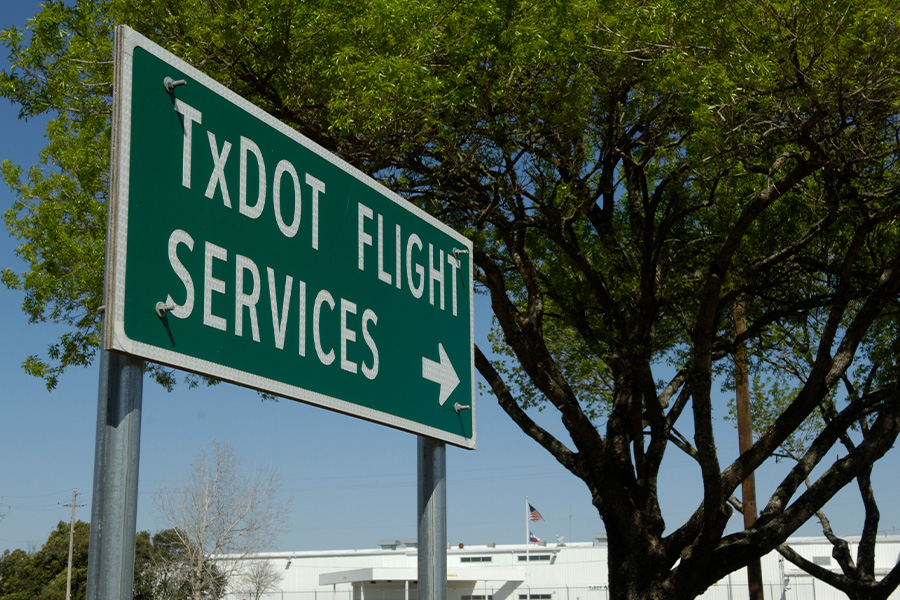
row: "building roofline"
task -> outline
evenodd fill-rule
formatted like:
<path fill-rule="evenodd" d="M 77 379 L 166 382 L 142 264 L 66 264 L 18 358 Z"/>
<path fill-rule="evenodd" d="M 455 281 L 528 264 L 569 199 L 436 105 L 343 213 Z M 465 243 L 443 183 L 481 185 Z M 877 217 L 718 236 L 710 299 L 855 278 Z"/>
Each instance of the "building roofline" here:
<path fill-rule="evenodd" d="M 548 543 L 544 545 L 532 544 L 495 544 L 491 543 L 476 545 L 448 545 L 447 556 L 476 554 L 541 553 L 557 553 L 564 549 L 590 548 L 605 544 L 605 538 L 601 537 L 592 542 L 567 542 L 563 544 Z M 377 556 L 392 555 L 417 555 L 418 551 L 414 543 L 410 545 L 399 545 L 394 549 L 377 548 L 330 550 L 278 551 L 256 553 L 246 558 L 269 559 L 286 559 L 309 557 Z M 795 546 L 831 543 L 823 536 L 790 537 L 785 543 Z M 877 542 L 900 542 L 900 534 L 878 535 Z M 861 536 L 839 536 L 850 543 L 858 543 Z"/>

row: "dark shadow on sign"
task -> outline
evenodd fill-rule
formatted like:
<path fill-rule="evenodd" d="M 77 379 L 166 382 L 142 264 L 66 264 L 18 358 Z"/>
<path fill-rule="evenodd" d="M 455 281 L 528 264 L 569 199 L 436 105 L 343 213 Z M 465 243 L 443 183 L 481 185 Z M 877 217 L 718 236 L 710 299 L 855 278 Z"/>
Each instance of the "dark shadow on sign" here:
<path fill-rule="evenodd" d="M 171 345 L 174 348 L 176 345 L 173 334 L 170 327 L 168 319 L 168 315 L 167 314 L 159 318 L 165 328 Z"/>

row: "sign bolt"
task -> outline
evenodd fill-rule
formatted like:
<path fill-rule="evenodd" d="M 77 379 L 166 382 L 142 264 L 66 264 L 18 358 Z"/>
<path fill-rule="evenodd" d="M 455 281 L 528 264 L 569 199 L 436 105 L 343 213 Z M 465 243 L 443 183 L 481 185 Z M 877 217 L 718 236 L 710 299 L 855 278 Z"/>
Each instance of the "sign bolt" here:
<path fill-rule="evenodd" d="M 186 85 L 187 81 L 183 79 L 179 80 L 174 80 L 170 77 L 165 77 L 163 82 L 165 88 L 167 92 L 172 93 L 177 86 Z"/>
<path fill-rule="evenodd" d="M 463 410 L 469 410 L 471 409 L 471 405 L 463 405 L 458 402 L 454 403 L 454 408 L 457 414 L 458 414 Z"/>
<path fill-rule="evenodd" d="M 161 301 L 157 303 L 155 308 L 157 316 L 161 319 L 165 317 L 166 313 L 171 311 L 176 308 L 174 303 L 165 303 Z"/>

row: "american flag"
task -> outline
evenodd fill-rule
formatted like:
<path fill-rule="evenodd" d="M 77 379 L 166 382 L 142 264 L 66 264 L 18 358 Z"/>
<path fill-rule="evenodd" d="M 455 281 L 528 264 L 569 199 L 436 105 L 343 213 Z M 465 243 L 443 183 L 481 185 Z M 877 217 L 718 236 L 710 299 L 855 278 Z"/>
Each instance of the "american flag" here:
<path fill-rule="evenodd" d="M 540 521 L 544 521 L 544 519 L 537 509 L 536 509 L 531 505 L 529 503 L 529 517 L 531 522 Z"/>

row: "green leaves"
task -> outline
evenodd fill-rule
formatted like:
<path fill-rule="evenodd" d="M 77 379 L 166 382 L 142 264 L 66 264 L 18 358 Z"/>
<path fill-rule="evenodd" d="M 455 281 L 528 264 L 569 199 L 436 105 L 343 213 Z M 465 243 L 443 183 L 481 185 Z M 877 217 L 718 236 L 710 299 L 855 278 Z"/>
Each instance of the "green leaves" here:
<path fill-rule="evenodd" d="M 4 600 L 24 600 L 34 598 L 64 598 L 66 594 L 67 573 L 69 556 L 69 534 L 70 524 L 60 521 L 41 548 L 35 551 L 27 552 L 21 550 L 5 551 L 0 556 L 0 597 Z M 71 586 L 72 598 L 77 600 L 85 598 L 88 553 L 89 525 L 78 520 L 74 524 L 74 541 L 72 561 L 72 582 Z"/>
<path fill-rule="evenodd" d="M 48 113 L 51 118 L 47 126 L 47 146 L 41 151 L 41 163 L 26 170 L 5 160 L 1 168 L 4 181 L 19 198 L 3 215 L 7 228 L 22 242 L 16 250 L 28 270 L 19 274 L 6 267 L 3 272 L 3 284 L 26 292 L 22 307 L 33 323 L 48 320 L 70 328 L 48 351 L 46 357 L 30 356 L 24 364 L 26 371 L 45 380 L 49 389 L 54 387 L 60 374 L 69 366 L 89 364 L 98 346 L 102 293 L 109 150 L 109 87 L 112 81 L 110 22 L 106 16 L 107 3 L 87 1 L 71 6 L 51 0 L 29 23 L 27 33 L 16 29 L 5 30 L 1 36 L 11 57 L 11 70 L 0 74 L 0 94 L 19 104 L 22 118 Z"/>
<path fill-rule="evenodd" d="M 695 595 L 755 554 L 785 538 L 889 447 L 896 437 L 897 326 L 900 255 L 898 145 L 900 38 L 893 3 L 884 0 L 787 2 L 631 1 L 374 0 L 349 4 L 332 0 L 185 0 L 179 3 L 82 0 L 71 6 L 51 1 L 32 25 L 35 33 L 3 32 L 15 68 L 0 77 L 0 93 L 20 103 L 25 117 L 52 110 L 42 166 L 29 170 L 5 164 L 4 178 L 20 198 L 6 216 L 28 270 L 3 273 L 3 282 L 27 292 L 24 308 L 32 319 L 63 322 L 71 332 L 26 367 L 52 384 L 68 365 L 85 363 L 96 347 L 106 181 L 109 32 L 112 20 L 124 21 L 473 239 L 478 290 L 489 296 L 497 324 L 491 339 L 499 360 L 477 362 L 499 401 L 520 427 L 588 485 L 618 553 L 612 588 L 622 596 Z M 740 342 L 746 342 L 756 382 L 757 441 L 749 457 L 721 467 L 712 415 L 716 392 Z M 798 454 L 805 472 L 782 481 L 753 534 L 723 541 L 731 493 L 749 473 L 763 467 L 782 448 Z M 683 524 L 666 525 L 657 491 L 659 470 L 672 440 L 698 464 L 704 501 Z M 848 434 L 854 436 L 853 459 L 831 465 L 797 506 L 797 486 L 828 458 L 826 449 Z M 561 419 L 571 437 L 564 445 L 538 423 L 551 413 Z M 747 334 L 736 340 L 730 314 L 739 298 L 746 308 Z M 171 386 L 174 374 L 156 367 L 156 377 Z M 686 419 L 693 441 L 674 428 Z"/>

